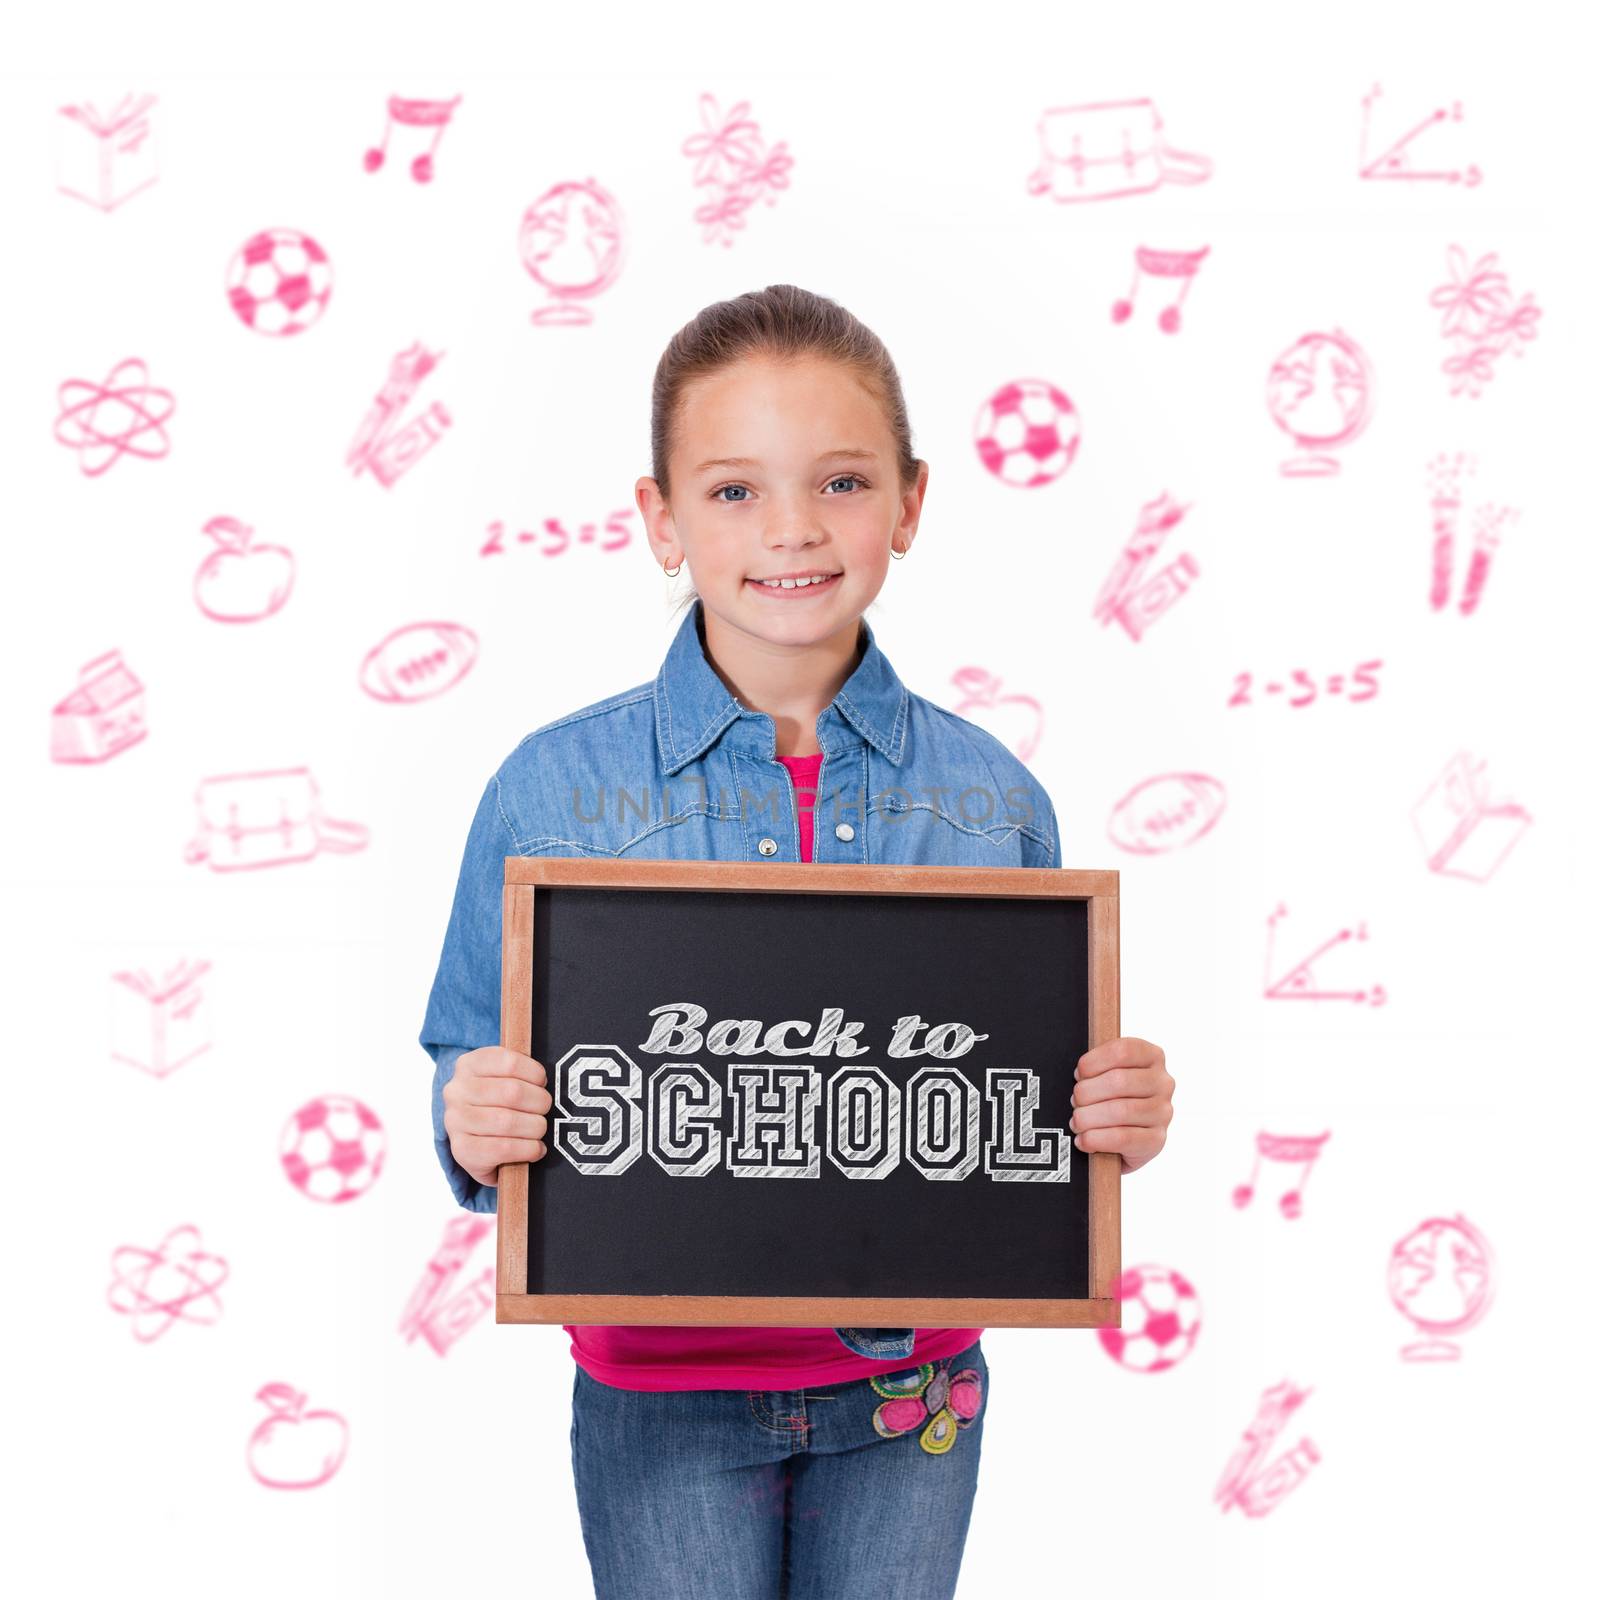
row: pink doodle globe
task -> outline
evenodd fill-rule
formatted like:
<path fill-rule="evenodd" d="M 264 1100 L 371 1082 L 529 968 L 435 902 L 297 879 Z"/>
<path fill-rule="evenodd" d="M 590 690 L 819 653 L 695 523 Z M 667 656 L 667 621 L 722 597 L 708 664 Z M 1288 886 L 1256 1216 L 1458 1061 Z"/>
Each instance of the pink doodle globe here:
<path fill-rule="evenodd" d="M 310 1199 L 333 1205 L 348 1202 L 367 1192 L 382 1170 L 386 1142 L 380 1121 L 365 1104 L 350 1096 L 325 1095 L 304 1103 L 285 1123 L 280 1142 L 280 1160 L 290 1182 Z"/>
<path fill-rule="evenodd" d="M 1174 1368 L 1192 1352 L 1200 1326 L 1200 1304 L 1193 1286 L 1176 1270 L 1146 1263 L 1123 1271 L 1115 1295 L 1122 1303 L 1122 1327 L 1097 1329 L 1102 1346 L 1125 1370 L 1151 1374 Z"/>
<path fill-rule="evenodd" d="M 1492 1252 L 1484 1234 L 1459 1214 L 1452 1218 L 1429 1218 L 1395 1244 L 1387 1267 L 1387 1288 L 1393 1305 L 1427 1337 L 1402 1352 L 1410 1360 L 1457 1360 L 1460 1348 L 1442 1335 L 1462 1333 L 1482 1319 L 1492 1300 Z"/>
<path fill-rule="evenodd" d="M 1070 468 L 1077 454 L 1081 432 L 1079 415 L 1069 397 L 1055 385 L 1043 379 L 1023 379 L 1003 386 L 985 401 L 975 420 L 975 445 L 982 464 L 999 480 L 1014 487 L 1037 488 L 1055 481 Z"/>
<path fill-rule="evenodd" d="M 592 312 L 578 302 L 600 294 L 617 278 L 625 255 L 621 211 L 615 199 L 592 179 L 555 184 L 527 208 L 518 227 L 518 254 L 524 268 L 555 301 L 532 314 L 537 325 L 586 325 L 592 321 Z"/>
<path fill-rule="evenodd" d="M 1305 334 L 1273 363 L 1267 379 L 1267 407 L 1273 422 L 1305 452 L 1280 464 L 1281 474 L 1292 477 L 1325 476 L 1339 472 L 1339 463 L 1328 451 L 1349 444 L 1366 428 L 1372 416 L 1374 381 L 1371 365 L 1362 349 L 1341 330 Z"/>
<path fill-rule="evenodd" d="M 326 253 L 313 237 L 292 228 L 271 228 L 254 234 L 236 253 L 229 265 L 226 282 L 229 304 L 242 322 L 257 333 L 273 337 L 293 336 L 309 329 L 322 318 L 332 291 L 332 268 Z"/>

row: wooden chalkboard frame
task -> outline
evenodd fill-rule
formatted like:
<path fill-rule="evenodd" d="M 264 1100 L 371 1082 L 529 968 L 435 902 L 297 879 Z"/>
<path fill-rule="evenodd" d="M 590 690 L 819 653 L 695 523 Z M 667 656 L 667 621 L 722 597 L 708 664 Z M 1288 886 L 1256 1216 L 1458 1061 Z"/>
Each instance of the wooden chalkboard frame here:
<path fill-rule="evenodd" d="M 501 1046 L 531 1054 L 534 900 L 537 886 L 595 888 L 1055 898 L 1087 901 L 1089 1030 L 1090 1048 L 1120 1035 L 1119 872 L 1090 870 L 783 863 L 693 862 L 506 856 L 503 864 Z M 1089 1296 L 1085 1298 L 660 1295 L 574 1293 L 526 1294 L 509 1286 L 526 1286 L 530 1215 L 529 1163 L 504 1164 L 498 1172 L 496 1319 L 497 1323 L 751 1325 L 822 1327 L 1120 1327 L 1120 1156 L 1114 1152 L 1089 1152 L 1088 1160 Z"/>

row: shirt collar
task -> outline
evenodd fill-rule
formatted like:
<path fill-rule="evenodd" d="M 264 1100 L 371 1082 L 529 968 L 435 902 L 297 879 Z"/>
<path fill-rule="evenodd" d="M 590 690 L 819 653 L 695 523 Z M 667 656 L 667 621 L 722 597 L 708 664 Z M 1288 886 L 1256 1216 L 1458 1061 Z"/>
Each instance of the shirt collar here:
<path fill-rule="evenodd" d="M 702 602 L 697 598 L 683 619 L 654 682 L 655 723 L 661 764 L 668 776 L 702 754 L 740 719 L 752 719 L 752 737 L 768 757 L 775 757 L 776 727 L 769 715 L 741 706 L 706 659 L 700 635 Z M 871 625 L 861 618 L 867 648 L 829 707 L 895 766 L 901 765 L 905 752 L 909 695 L 886 657 L 877 645 Z"/>

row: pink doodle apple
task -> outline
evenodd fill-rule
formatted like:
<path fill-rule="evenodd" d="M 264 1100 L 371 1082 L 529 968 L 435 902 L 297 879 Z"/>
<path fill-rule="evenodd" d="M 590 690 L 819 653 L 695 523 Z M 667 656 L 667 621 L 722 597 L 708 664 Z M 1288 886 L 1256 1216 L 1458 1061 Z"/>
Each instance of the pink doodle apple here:
<path fill-rule="evenodd" d="M 255 1396 L 273 1412 L 257 1426 L 247 1446 L 247 1462 L 256 1481 L 273 1488 L 304 1489 L 318 1486 L 332 1477 L 342 1464 L 348 1444 L 348 1425 L 339 1414 L 326 1410 L 304 1410 L 307 1396 L 284 1383 L 269 1383 Z"/>
<path fill-rule="evenodd" d="M 194 598 L 204 615 L 221 622 L 251 622 L 277 613 L 287 599 L 294 581 L 294 555 L 284 546 L 252 543 L 253 529 L 234 517 L 218 515 L 206 523 L 203 530 L 218 545 L 201 564 L 194 579 Z"/>
<path fill-rule="evenodd" d="M 961 692 L 962 698 L 951 709 L 975 722 L 1000 739 L 1021 760 L 1028 761 L 1036 749 L 1043 732 L 1043 709 L 1037 699 L 1027 694 L 1001 693 L 1002 680 L 980 666 L 964 666 L 952 674 L 952 681 Z"/>

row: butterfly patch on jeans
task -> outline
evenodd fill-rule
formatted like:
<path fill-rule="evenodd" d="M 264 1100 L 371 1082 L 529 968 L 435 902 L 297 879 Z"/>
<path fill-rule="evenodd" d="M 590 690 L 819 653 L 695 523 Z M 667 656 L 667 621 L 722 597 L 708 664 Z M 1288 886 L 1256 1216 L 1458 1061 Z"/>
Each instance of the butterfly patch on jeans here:
<path fill-rule="evenodd" d="M 920 1427 L 920 1445 L 928 1454 L 943 1454 L 953 1446 L 959 1430 L 967 1429 L 978 1415 L 982 1402 L 982 1376 L 976 1368 L 967 1367 L 952 1375 L 947 1361 L 936 1366 L 927 1363 L 900 1375 L 869 1378 L 872 1389 L 885 1398 L 876 1408 L 872 1418 L 875 1430 L 884 1438 L 898 1438 Z"/>

